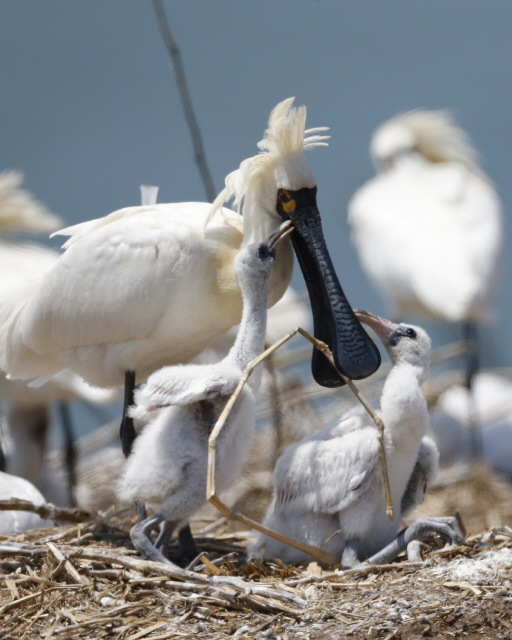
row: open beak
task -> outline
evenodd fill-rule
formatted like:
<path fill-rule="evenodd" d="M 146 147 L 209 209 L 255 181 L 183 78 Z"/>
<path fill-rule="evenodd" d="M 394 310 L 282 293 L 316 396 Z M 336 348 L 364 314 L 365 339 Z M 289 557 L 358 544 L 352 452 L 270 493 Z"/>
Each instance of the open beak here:
<path fill-rule="evenodd" d="M 363 310 L 354 310 L 355 315 L 359 321 L 366 324 L 372 328 L 382 342 L 384 346 L 388 345 L 392 336 L 397 330 L 399 325 Z"/>
<path fill-rule="evenodd" d="M 280 225 L 277 230 L 272 233 L 267 239 L 266 242 L 271 249 L 276 249 L 279 244 L 282 240 L 293 232 L 294 228 L 292 223 L 289 219 Z"/>
<path fill-rule="evenodd" d="M 331 350 L 338 370 L 350 379 L 361 379 L 369 376 L 377 370 L 381 362 L 379 351 L 357 319 L 344 294 L 333 267 L 324 239 L 319 211 L 316 202 L 316 187 L 293 191 L 279 188 L 277 202 L 277 211 L 283 219 L 292 221 L 294 229 L 290 237 L 309 292 L 314 322 L 314 334 L 316 338 L 326 343 Z M 315 349 L 312 358 L 312 371 L 314 379 L 321 385 L 327 387 L 338 387 L 345 383 L 322 353 Z"/>

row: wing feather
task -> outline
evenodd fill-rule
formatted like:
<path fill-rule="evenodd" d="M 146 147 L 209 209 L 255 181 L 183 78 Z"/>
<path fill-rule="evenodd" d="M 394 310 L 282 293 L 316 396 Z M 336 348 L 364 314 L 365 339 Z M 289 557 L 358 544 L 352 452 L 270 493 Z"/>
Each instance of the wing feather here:
<path fill-rule="evenodd" d="M 360 418 L 356 416 L 343 421 L 335 427 L 331 427 L 291 447 L 277 462 L 274 478 L 276 507 L 284 514 L 312 513 L 337 513 L 347 508 L 357 500 L 366 490 L 378 464 L 378 447 L 375 426 L 361 426 Z"/>

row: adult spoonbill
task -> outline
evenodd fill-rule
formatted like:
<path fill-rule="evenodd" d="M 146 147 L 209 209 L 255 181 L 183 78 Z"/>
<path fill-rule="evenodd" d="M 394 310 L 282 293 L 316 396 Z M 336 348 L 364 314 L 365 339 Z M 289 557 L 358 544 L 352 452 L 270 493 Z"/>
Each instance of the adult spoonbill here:
<path fill-rule="evenodd" d="M 467 135 L 445 111 L 415 110 L 395 117 L 378 127 L 372 138 L 370 151 L 379 173 L 356 192 L 349 204 L 348 217 L 352 230 L 352 238 L 366 273 L 389 307 L 392 317 L 401 318 L 419 316 L 464 323 L 467 337 L 474 343 L 476 336 L 475 325 L 488 316 L 488 305 L 497 281 L 500 259 L 502 232 L 502 215 L 500 202 L 494 188 L 477 163 L 477 153 Z M 468 386 L 477 367 L 476 351 L 468 369 Z"/>
<path fill-rule="evenodd" d="M 274 498 L 265 517 L 265 526 L 294 539 L 319 547 L 340 557 L 345 568 L 369 557 L 370 563 L 387 561 L 413 540 L 437 532 L 452 541 L 460 541 L 462 537 L 455 518 L 419 519 L 397 538 L 400 517 L 390 522 L 387 517 L 382 474 L 379 461 L 377 430 L 370 417 L 358 407 L 334 423 L 289 448 L 278 460 L 274 475 Z M 419 456 L 428 425 L 428 411 L 420 387 L 429 369 L 430 339 L 423 329 L 411 325 L 395 324 L 366 312 L 356 312 L 358 318 L 373 328 L 385 347 L 393 366 L 387 377 L 380 400 L 380 413 L 384 423 L 384 437 L 392 502 L 397 515 L 418 501 L 418 493 L 421 489 L 421 475 L 429 477 L 432 463 Z M 301 562 L 307 559 L 305 554 L 268 536 L 260 535 L 253 552 L 267 558 L 276 557 L 288 562 Z M 419 462 L 420 470 L 414 468 Z"/>
<path fill-rule="evenodd" d="M 0 328 L 0 366 L 16 379 L 52 374 L 66 367 L 76 372 L 92 384 L 105 387 L 125 383 L 125 412 L 121 428 L 124 453 L 129 454 L 135 435 L 132 421 L 126 415 L 126 407 L 132 403 L 135 372 L 140 380 L 164 365 L 189 361 L 241 319 L 242 300 L 233 262 L 238 249 L 262 240 L 278 227 L 283 218 L 292 220 L 295 230 L 291 237 L 310 292 L 317 336 L 331 346 L 339 368 L 352 378 L 369 376 L 380 363 L 377 349 L 360 326 L 342 292 L 325 245 L 316 200 L 316 182 L 303 151 L 325 143 L 318 130 L 305 131 L 306 109 L 292 107 L 293 98 L 278 104 L 272 112 L 259 155 L 243 162 L 239 170 L 228 176 L 226 189 L 220 194 L 213 207 L 205 203 L 162 204 L 122 209 L 102 218 L 77 225 L 59 232 L 70 237 L 57 264 L 39 281 L 23 291 L 9 319 Z M 283 294 L 291 280 L 293 257 L 289 241 L 284 241 L 279 249 L 269 291 L 269 305 L 273 305 Z M 327 360 L 314 355 L 315 378 L 325 384 L 342 384 Z M 243 216 L 222 207 L 222 203 L 232 195 L 243 208 Z"/>
<path fill-rule="evenodd" d="M 130 534 L 135 548 L 152 560 L 168 562 L 163 553 L 172 529 L 179 529 L 180 555 L 190 557 L 197 554 L 188 525 L 189 519 L 205 503 L 208 454 L 208 438 L 225 405 L 241 378 L 244 368 L 264 350 L 269 283 L 276 258 L 276 244 L 291 227 L 291 222 L 285 222 L 266 242 L 246 244 L 238 253 L 233 264 L 243 298 L 243 315 L 235 343 L 225 358 L 216 364 L 190 364 L 163 368 L 150 376 L 147 384 L 135 393 L 136 403 L 131 412 L 134 417 L 149 419 L 159 407 L 164 407 L 144 429 L 136 441 L 119 484 L 121 500 L 140 500 L 159 503 L 160 507 L 154 514 L 133 527 Z M 219 438 L 216 482 L 221 490 L 227 487 L 237 476 L 249 452 L 255 425 L 254 404 L 261 377 L 261 364 L 239 397 Z M 165 526 L 155 548 L 150 542 L 149 533 L 164 520 Z"/>

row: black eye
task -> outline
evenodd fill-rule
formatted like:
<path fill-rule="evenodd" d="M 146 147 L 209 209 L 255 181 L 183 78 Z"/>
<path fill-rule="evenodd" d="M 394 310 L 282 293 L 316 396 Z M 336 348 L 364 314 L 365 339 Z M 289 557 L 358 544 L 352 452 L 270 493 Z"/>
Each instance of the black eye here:
<path fill-rule="evenodd" d="M 258 255 L 260 259 L 267 259 L 274 256 L 275 252 L 274 250 L 270 248 L 268 244 L 264 243 L 261 243 L 258 247 Z"/>
<path fill-rule="evenodd" d="M 278 198 L 281 202 L 285 203 L 290 201 L 290 196 L 286 194 L 283 190 L 279 190 L 278 193 Z"/>
<path fill-rule="evenodd" d="M 418 336 L 417 335 L 413 328 L 408 328 L 405 332 L 405 335 L 410 338 L 414 339 Z"/>

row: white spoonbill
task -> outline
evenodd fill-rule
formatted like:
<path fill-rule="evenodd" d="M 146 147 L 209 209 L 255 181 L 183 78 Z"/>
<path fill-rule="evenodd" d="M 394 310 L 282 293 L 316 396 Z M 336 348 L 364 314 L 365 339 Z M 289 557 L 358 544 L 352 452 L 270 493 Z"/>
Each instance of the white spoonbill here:
<path fill-rule="evenodd" d="M 382 474 L 379 461 L 377 430 L 370 417 L 358 407 L 328 427 L 292 446 L 278 460 L 274 475 L 274 498 L 265 518 L 265 526 L 294 539 L 319 547 L 340 557 L 345 568 L 367 558 L 372 562 L 387 561 L 414 538 L 423 537 L 437 531 L 450 540 L 462 540 L 456 519 L 417 519 L 396 542 L 400 520 L 397 516 L 391 523 L 387 518 Z M 394 366 L 387 377 L 380 401 L 380 414 L 385 424 L 384 437 L 392 502 L 396 514 L 409 509 L 421 498 L 421 474 L 430 478 L 433 462 L 425 462 L 428 456 L 419 459 L 420 469 L 415 469 L 428 424 L 428 410 L 420 388 L 429 369 L 430 339 L 422 328 L 403 324 L 397 325 L 366 312 L 356 312 L 360 320 L 369 324 L 381 339 Z M 253 551 L 267 558 L 276 557 L 288 562 L 301 562 L 307 559 L 305 554 L 268 536 L 261 535 Z"/>
<path fill-rule="evenodd" d="M 415 110 L 398 116 L 382 124 L 372 136 L 371 154 L 379 171 L 378 175 L 360 188 L 349 203 L 348 217 L 353 233 L 352 237 L 365 271 L 388 305 L 393 317 L 420 316 L 467 323 L 479 322 L 486 316 L 489 300 L 497 280 L 502 234 L 502 214 L 499 199 L 491 183 L 477 164 L 477 154 L 465 132 L 457 126 L 447 112 Z"/>
<path fill-rule="evenodd" d="M 135 442 L 119 485 L 120 499 L 157 502 L 160 506 L 156 513 L 133 527 L 130 534 L 135 548 L 152 560 L 168 562 L 163 553 L 169 536 L 174 528 L 180 531 L 180 554 L 191 559 L 196 553 L 188 524 L 189 519 L 206 501 L 206 485 L 209 436 L 226 403 L 240 380 L 244 367 L 263 351 L 266 327 L 266 314 L 269 283 L 276 256 L 276 243 L 293 227 L 287 222 L 265 242 L 248 244 L 236 255 L 234 267 L 243 298 L 243 316 L 235 343 L 225 358 L 216 364 L 193 364 L 162 368 L 150 376 L 147 383 L 135 395 L 137 405 L 130 411 L 134 417 L 150 418 L 155 409 L 165 406 L 144 429 Z M 237 476 L 250 450 L 255 425 L 254 404 L 261 377 L 261 365 L 240 395 L 221 434 L 217 447 L 217 483 L 220 490 L 227 487 Z M 155 548 L 150 542 L 149 533 L 164 520 L 165 526 Z"/>
<path fill-rule="evenodd" d="M 0 366 L 14 378 L 46 376 L 67 367 L 97 386 L 112 386 L 127 382 L 125 408 L 132 403 L 135 371 L 140 381 L 163 365 L 186 362 L 241 320 L 242 300 L 232 261 L 239 249 L 265 238 L 286 218 L 291 218 L 296 230 L 291 234 L 310 292 L 317 336 L 331 346 L 339 366 L 351 379 L 369 376 L 379 365 L 378 351 L 357 321 L 341 290 L 324 242 L 316 199 L 316 182 L 303 150 L 326 143 L 317 131 L 305 132 L 306 108 L 292 108 L 293 98 L 280 103 L 272 112 L 259 155 L 243 162 L 239 170 L 227 177 L 227 186 L 213 206 L 203 203 L 162 204 L 122 209 L 104 218 L 76 225 L 60 233 L 71 236 L 64 246 L 66 251 L 44 278 L 23 291 L 10 317 L 0 329 Z M 269 289 L 269 306 L 283 295 L 291 279 L 294 258 L 288 240 L 280 245 Z M 341 383 L 325 358 L 314 356 L 318 379 L 334 385 Z M 131 420 L 125 417 L 121 428 L 124 453 L 129 453 L 135 435 Z M 243 217 L 220 206 L 234 194 L 238 205 L 244 200 Z"/>

